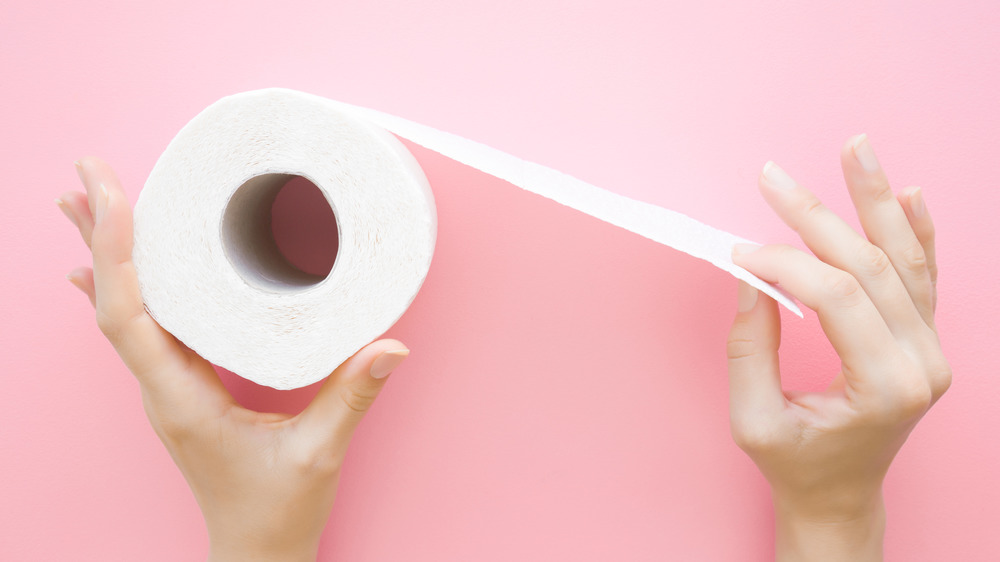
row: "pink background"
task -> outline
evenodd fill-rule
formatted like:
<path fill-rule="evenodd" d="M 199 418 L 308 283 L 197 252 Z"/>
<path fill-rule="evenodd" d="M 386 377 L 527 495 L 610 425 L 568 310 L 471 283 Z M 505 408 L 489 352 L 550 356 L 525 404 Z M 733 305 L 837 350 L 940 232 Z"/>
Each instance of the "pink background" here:
<path fill-rule="evenodd" d="M 994 344 L 1000 307 L 995 293 L 1000 125 L 1000 14 L 995 1 L 714 2 L 540 0 L 368 2 L 6 2 L 0 10 L 0 167 L 6 194 L 0 217 L 4 405 L 0 410 L 0 558 L 7 560 L 172 560 L 202 558 L 208 542 L 196 504 L 143 415 L 136 384 L 97 330 L 88 302 L 62 276 L 89 258 L 85 247 L 51 200 L 63 190 L 79 187 L 71 161 L 86 154 L 101 155 L 117 167 L 133 202 L 158 155 L 183 124 L 224 94 L 277 85 L 375 107 L 469 137 L 763 242 L 793 239 L 758 196 L 754 181 L 763 162 L 773 158 L 842 213 L 850 212 L 839 171 L 838 148 L 849 135 L 867 131 L 897 188 L 920 184 L 939 228 L 940 329 L 956 377 L 952 389 L 917 428 L 888 476 L 889 560 L 988 560 L 1000 550 L 999 362 Z M 735 280 L 701 262 L 523 191 L 422 149 L 413 149 L 436 191 L 440 217 L 439 243 L 430 276 L 412 308 L 390 333 L 414 349 L 355 437 L 321 553 L 322 560 L 765 560 L 772 554 L 771 517 L 766 484 L 729 438 L 724 340 L 735 305 Z M 819 388 L 837 367 L 812 314 L 802 322 L 786 315 L 785 378 L 790 387 Z M 246 405 L 287 410 L 302 406 L 314 388 L 283 394 L 229 376 L 228 384 Z"/>

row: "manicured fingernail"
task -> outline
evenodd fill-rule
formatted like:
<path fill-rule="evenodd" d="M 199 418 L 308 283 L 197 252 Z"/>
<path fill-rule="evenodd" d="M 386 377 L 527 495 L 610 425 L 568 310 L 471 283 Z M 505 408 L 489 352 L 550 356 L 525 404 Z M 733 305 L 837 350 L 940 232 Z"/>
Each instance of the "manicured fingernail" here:
<path fill-rule="evenodd" d="M 80 280 L 71 273 L 65 275 L 66 279 L 78 289 L 84 292 L 86 292 L 80 282 Z"/>
<path fill-rule="evenodd" d="M 99 190 L 97 195 L 96 208 L 96 213 L 95 222 L 100 223 L 105 215 L 109 201 L 109 194 L 104 184 L 100 184 Z"/>
<path fill-rule="evenodd" d="M 790 190 L 796 187 L 796 183 L 794 179 L 790 177 L 787 173 L 772 161 L 768 161 L 763 168 L 763 174 L 766 181 L 770 186 L 784 190 Z"/>
<path fill-rule="evenodd" d="M 858 161 L 867 172 L 876 172 L 880 170 L 880 165 L 869 140 L 866 134 L 861 134 L 855 139 L 853 147 L 854 153 Z"/>
<path fill-rule="evenodd" d="M 743 281 L 740 281 L 738 291 L 738 312 L 742 313 L 747 312 L 753 309 L 758 299 L 758 290 Z"/>
<path fill-rule="evenodd" d="M 761 247 L 760 245 L 743 243 L 739 243 L 732 246 L 732 255 L 739 255 L 748 254 L 755 251 Z"/>
<path fill-rule="evenodd" d="M 370 373 L 373 378 L 378 379 L 386 377 L 406 359 L 410 352 L 408 349 L 402 349 L 400 350 L 386 351 L 379 355 L 372 364 Z"/>
<path fill-rule="evenodd" d="M 83 172 L 82 167 L 79 161 L 74 161 L 74 165 L 81 183 L 85 183 L 84 180 Z"/>
<path fill-rule="evenodd" d="M 922 190 L 918 186 L 911 191 L 909 198 L 912 213 L 915 218 L 922 218 L 926 212 L 926 205 L 922 195 Z"/>
<path fill-rule="evenodd" d="M 69 207 L 61 198 L 56 198 L 55 201 L 58 207 L 75 226 L 78 226 L 76 219 Z"/>

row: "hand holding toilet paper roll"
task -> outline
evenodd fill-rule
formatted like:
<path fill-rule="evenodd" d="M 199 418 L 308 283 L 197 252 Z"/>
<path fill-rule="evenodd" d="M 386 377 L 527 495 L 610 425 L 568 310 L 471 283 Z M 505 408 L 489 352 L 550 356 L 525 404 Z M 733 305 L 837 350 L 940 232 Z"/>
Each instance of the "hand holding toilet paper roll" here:
<path fill-rule="evenodd" d="M 623 197 L 537 164 L 527 162 L 481 144 L 382 113 L 291 90 L 267 89 L 226 97 L 203 111 L 178 133 L 154 167 L 136 205 L 133 259 L 146 307 L 160 325 L 206 359 L 259 384 L 284 389 L 302 387 L 322 379 L 347 358 L 390 328 L 414 299 L 430 266 L 436 235 L 436 216 L 432 192 L 416 161 L 391 132 L 539 194 L 708 261 L 759 288 L 798 313 L 789 297 L 730 262 L 731 245 L 747 240 L 710 227 L 678 213 Z M 340 236 L 335 264 L 326 277 L 307 274 L 290 264 L 277 248 L 270 229 L 270 208 L 283 184 L 298 175 L 316 185 L 334 211 Z"/>

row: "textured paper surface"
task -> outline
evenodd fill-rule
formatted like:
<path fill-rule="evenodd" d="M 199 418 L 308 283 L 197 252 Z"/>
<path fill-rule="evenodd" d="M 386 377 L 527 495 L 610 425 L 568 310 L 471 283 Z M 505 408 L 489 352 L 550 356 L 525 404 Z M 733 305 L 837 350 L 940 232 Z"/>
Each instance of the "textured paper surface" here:
<path fill-rule="evenodd" d="M 387 330 L 411 304 L 431 264 L 436 228 L 433 196 L 417 163 L 391 132 L 510 183 L 709 262 L 769 294 L 799 315 L 799 309 L 785 294 L 731 263 L 731 245 L 747 240 L 696 221 L 680 213 L 624 197 L 559 172 L 460 137 L 387 114 L 291 90 L 269 89 L 229 96 L 210 106 L 182 129 L 157 162 L 136 205 L 134 257 L 144 300 L 151 314 L 167 330 L 205 358 L 259 384 L 285 389 L 305 386 L 325 377 L 342 361 Z M 269 246 L 268 212 L 274 196 L 289 176 L 304 176 L 320 189 L 336 213 L 340 238 L 336 264 L 326 279 L 310 278 L 291 268 Z"/>

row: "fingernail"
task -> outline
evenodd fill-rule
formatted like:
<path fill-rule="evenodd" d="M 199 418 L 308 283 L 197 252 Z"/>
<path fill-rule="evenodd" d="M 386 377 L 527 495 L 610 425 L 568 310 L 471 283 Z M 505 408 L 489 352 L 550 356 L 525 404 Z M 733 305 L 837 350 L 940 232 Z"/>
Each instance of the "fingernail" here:
<path fill-rule="evenodd" d="M 377 379 L 381 379 L 387 376 L 404 361 L 410 352 L 408 349 L 403 349 L 399 350 L 387 351 L 379 355 L 372 364 L 370 373 L 373 378 Z"/>
<path fill-rule="evenodd" d="M 74 161 L 74 165 L 81 183 L 85 183 L 84 180 L 83 172 L 82 167 L 79 161 Z"/>
<path fill-rule="evenodd" d="M 733 245 L 732 250 L 732 255 L 741 255 L 748 254 L 755 251 L 762 246 L 755 244 L 739 243 Z"/>
<path fill-rule="evenodd" d="M 853 147 L 855 156 L 866 172 L 876 172 L 880 170 L 880 165 L 869 140 L 866 134 L 861 134 L 855 139 Z"/>
<path fill-rule="evenodd" d="M 768 161 L 763 168 L 763 174 L 766 181 L 770 186 L 784 190 L 790 190 L 796 187 L 796 183 L 794 179 L 790 177 L 787 173 L 772 161 Z"/>
<path fill-rule="evenodd" d="M 86 292 L 80 283 L 79 280 L 71 273 L 65 275 L 66 279 L 78 289 L 84 292 Z"/>
<path fill-rule="evenodd" d="M 60 198 L 56 198 L 55 201 L 58 207 L 75 226 L 78 226 L 76 219 L 66 203 Z"/>
<path fill-rule="evenodd" d="M 743 281 L 740 281 L 738 291 L 738 312 L 743 313 L 747 312 L 753 309 L 758 299 L 758 290 Z"/>
<path fill-rule="evenodd" d="M 109 201 L 109 194 L 104 184 L 101 184 L 97 195 L 95 223 L 100 223 L 105 215 Z"/>
<path fill-rule="evenodd" d="M 922 191 L 920 187 L 916 187 L 910 194 L 909 200 L 912 213 L 915 218 L 922 218 L 926 212 L 926 205 L 922 195 Z"/>

